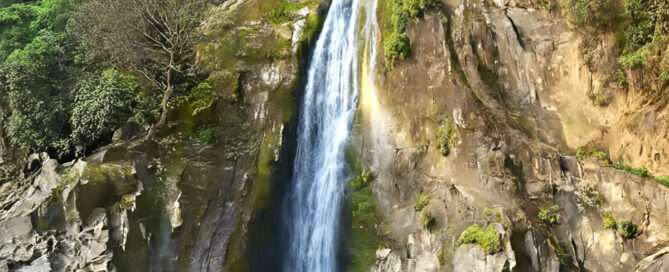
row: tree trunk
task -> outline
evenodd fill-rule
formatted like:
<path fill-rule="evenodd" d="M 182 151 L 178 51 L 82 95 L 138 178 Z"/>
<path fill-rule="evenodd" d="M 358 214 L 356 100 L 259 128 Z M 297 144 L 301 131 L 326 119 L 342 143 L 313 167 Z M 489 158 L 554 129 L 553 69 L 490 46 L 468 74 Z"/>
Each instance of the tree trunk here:
<path fill-rule="evenodd" d="M 155 126 L 157 127 L 161 127 L 165 125 L 167 117 L 168 111 L 167 103 L 172 94 L 173 90 L 173 89 L 172 85 L 169 85 L 165 91 L 163 93 L 163 98 L 161 104 L 161 115 L 159 120 L 156 124 Z"/>

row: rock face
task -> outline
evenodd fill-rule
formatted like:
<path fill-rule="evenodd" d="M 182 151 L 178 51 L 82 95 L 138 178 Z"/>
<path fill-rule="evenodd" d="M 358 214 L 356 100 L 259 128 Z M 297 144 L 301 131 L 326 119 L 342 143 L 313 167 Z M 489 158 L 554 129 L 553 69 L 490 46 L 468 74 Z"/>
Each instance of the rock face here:
<path fill-rule="evenodd" d="M 640 105 L 637 96 L 627 96 L 614 84 L 608 84 L 608 63 L 616 64 L 615 55 L 602 53 L 598 58 L 601 67 L 592 70 L 583 64 L 581 44 L 584 38 L 559 12 L 547 12 L 534 1 L 445 0 L 443 9 L 428 10 L 422 18 L 409 22 L 408 33 L 411 39 L 411 58 L 396 62 L 392 70 L 381 70 L 375 79 L 375 88 L 363 89 L 361 95 L 361 117 L 358 123 L 357 145 L 366 167 L 379 176 L 372 187 L 387 225 L 389 251 L 378 252 L 373 271 L 580 271 L 651 271 L 667 266 L 664 249 L 669 242 L 664 225 L 669 189 L 651 179 L 639 177 L 603 164 L 593 158 L 576 158 L 574 150 L 589 143 L 602 146 L 616 159 L 620 158 L 635 166 L 644 165 L 657 173 L 666 173 L 666 120 L 656 122 L 639 131 L 629 131 L 621 117 L 627 111 L 653 112 L 651 116 L 665 116 L 669 111 Z M 502 250 L 489 255 L 477 244 L 457 244 L 457 240 L 465 229 L 474 224 L 486 226 L 497 221 L 491 213 L 499 215 L 503 223 L 500 232 Z M 630 220 L 642 230 L 635 239 L 622 239 L 621 230 L 605 229 L 603 212 L 609 212 L 617 221 Z M 448 156 L 441 155 L 437 142 L 439 129 L 448 122 L 453 122 L 458 136 Z M 419 224 L 420 213 L 412 208 L 421 194 L 429 196 L 428 208 L 437 222 L 429 231 Z M 539 219 L 540 210 L 559 205 L 559 223 L 550 225 Z M 593 93 L 613 93 L 608 107 L 595 105 L 589 95 Z M 659 154 L 657 160 L 648 154 L 648 144 Z M 614 47 L 613 43 L 605 39 L 600 47 Z M 379 65 L 385 61 L 381 55 L 377 60 Z"/>
<path fill-rule="evenodd" d="M 44 154 L 5 156 L 0 161 L 0 271 L 239 271 L 244 268 L 248 224 L 254 212 L 263 209 L 269 201 L 269 178 L 278 161 L 285 123 L 290 120 L 294 109 L 293 92 L 298 84 L 298 71 L 306 51 L 305 43 L 316 27 L 307 18 L 318 15 L 328 2 L 308 1 L 293 3 L 302 7 L 289 16 L 284 26 L 276 26 L 268 20 L 269 12 L 262 1 L 232 0 L 213 8 L 199 29 L 208 37 L 198 48 L 198 58 L 204 71 L 211 73 L 209 82 L 217 95 L 210 105 L 201 109 L 178 109 L 171 112 L 166 127 L 155 130 L 152 138 L 146 138 L 146 129 L 129 123 L 113 133 L 112 144 L 100 148 L 87 157 L 63 165 Z M 5 155 L 4 139 L 0 139 L 0 154 Z"/>
<path fill-rule="evenodd" d="M 21 173 L 10 182 L 2 185 L 6 188 L 1 195 L 4 207 L 10 207 L 0 213 L 0 271 L 108 271 L 113 268 L 111 262 L 113 254 L 107 245 L 110 239 L 107 215 L 103 208 L 94 208 L 83 221 L 80 217 L 76 205 L 77 194 L 73 191 L 80 186 L 80 175 L 87 164 L 79 161 L 69 168 L 66 175 L 62 166 L 43 153 L 36 165 L 32 159 L 28 162 L 33 173 L 27 177 L 22 177 Z"/>

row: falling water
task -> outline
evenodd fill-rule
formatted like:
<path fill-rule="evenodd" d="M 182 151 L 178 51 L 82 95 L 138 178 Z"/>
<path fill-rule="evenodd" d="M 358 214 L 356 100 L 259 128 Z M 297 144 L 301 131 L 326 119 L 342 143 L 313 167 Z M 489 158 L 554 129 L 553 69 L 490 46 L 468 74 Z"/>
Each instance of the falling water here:
<path fill-rule="evenodd" d="M 339 230 L 341 213 L 345 197 L 344 192 L 346 181 L 350 176 L 344 157 L 344 147 L 349 137 L 357 102 L 358 78 L 357 40 L 356 26 L 360 5 L 359 0 L 333 0 L 320 35 L 316 43 L 308 73 L 308 79 L 301 106 L 298 129 L 297 152 L 295 160 L 292 187 L 287 200 L 289 244 L 284 271 L 298 272 L 303 271 L 315 271 L 324 272 L 337 270 L 337 253 L 340 243 Z"/>

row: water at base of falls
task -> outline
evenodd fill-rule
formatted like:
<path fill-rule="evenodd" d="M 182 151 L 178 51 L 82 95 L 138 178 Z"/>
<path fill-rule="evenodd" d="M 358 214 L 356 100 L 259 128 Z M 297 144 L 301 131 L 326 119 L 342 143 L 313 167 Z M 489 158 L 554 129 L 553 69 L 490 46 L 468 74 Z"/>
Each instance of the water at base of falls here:
<path fill-rule="evenodd" d="M 308 72 L 307 82 L 301 104 L 298 128 L 297 149 L 294 164 L 293 179 L 289 189 L 285 204 L 288 240 L 286 256 L 283 271 L 300 272 L 325 272 L 338 270 L 337 252 L 341 246 L 340 231 L 341 214 L 344 206 L 346 181 L 350 175 L 344 156 L 344 149 L 349 137 L 357 103 L 358 71 L 356 22 L 358 17 L 359 5 L 358 0 L 333 0 L 329 10 L 321 33 L 316 43 Z"/>

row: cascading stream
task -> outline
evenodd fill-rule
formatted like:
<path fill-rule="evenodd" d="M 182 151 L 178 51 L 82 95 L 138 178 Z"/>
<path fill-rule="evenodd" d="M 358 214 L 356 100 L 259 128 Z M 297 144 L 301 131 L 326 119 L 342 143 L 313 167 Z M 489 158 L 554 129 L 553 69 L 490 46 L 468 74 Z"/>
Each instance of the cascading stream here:
<path fill-rule="evenodd" d="M 339 226 L 345 197 L 346 182 L 350 175 L 344 154 L 345 146 L 348 140 L 357 104 L 358 82 L 358 53 L 357 20 L 360 8 L 359 0 L 333 0 L 321 33 L 316 43 L 308 73 L 307 83 L 301 106 L 298 128 L 297 148 L 292 185 L 286 202 L 288 215 L 287 221 L 289 237 L 287 257 L 283 270 L 292 272 L 309 271 L 325 272 L 338 270 L 337 253 L 341 243 Z"/>

